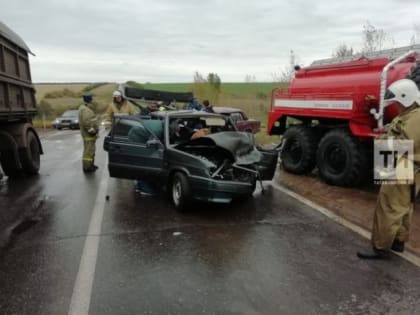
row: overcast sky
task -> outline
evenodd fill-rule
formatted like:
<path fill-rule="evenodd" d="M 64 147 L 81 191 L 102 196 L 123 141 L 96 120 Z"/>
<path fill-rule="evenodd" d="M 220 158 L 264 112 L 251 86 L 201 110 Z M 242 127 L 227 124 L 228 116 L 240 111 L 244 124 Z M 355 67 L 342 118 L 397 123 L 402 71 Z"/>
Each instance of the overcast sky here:
<path fill-rule="evenodd" d="M 350 1 L 304 0 L 285 1 L 277 0 L 149 0 L 66 0 L 39 0 L 35 1 L 15 0 L 1 0 L 0 19 L 24 39 L 36 56 L 31 58 L 33 82 L 72 82 L 101 81 L 124 82 L 131 79 L 140 82 L 192 82 L 194 70 L 206 75 L 209 71 L 218 73 L 223 82 L 243 82 L 246 75 L 254 75 L 258 81 L 272 81 L 272 73 L 279 73 L 287 66 L 291 48 L 295 51 L 301 63 L 307 65 L 317 59 L 328 58 L 339 44 L 345 43 L 357 50 L 361 50 L 363 25 L 368 21 L 379 29 L 383 29 L 394 41 L 395 46 L 408 45 L 414 33 L 414 24 L 420 25 L 420 0 L 354 0 Z"/>

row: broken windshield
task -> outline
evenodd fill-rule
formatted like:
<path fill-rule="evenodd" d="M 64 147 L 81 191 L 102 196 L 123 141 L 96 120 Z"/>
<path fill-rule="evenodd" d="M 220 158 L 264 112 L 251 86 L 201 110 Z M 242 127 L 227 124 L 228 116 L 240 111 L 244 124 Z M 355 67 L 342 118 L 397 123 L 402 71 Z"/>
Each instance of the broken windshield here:
<path fill-rule="evenodd" d="M 193 116 L 195 117 L 181 117 L 171 118 L 169 122 L 169 132 L 170 144 L 177 144 L 189 141 L 190 140 L 195 139 L 211 134 L 227 131 L 234 131 L 235 129 L 228 119 L 223 118 L 225 117 Z"/>

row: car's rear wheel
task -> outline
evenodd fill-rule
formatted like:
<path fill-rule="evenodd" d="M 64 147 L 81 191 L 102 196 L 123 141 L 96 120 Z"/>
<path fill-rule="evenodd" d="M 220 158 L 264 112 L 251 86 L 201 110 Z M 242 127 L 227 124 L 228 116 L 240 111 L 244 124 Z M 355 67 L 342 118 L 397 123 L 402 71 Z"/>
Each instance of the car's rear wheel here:
<path fill-rule="evenodd" d="M 191 200 L 191 191 L 189 183 L 186 175 L 180 172 L 176 172 L 172 177 L 171 190 L 172 201 L 176 209 L 181 210 L 185 210 L 188 206 Z"/>

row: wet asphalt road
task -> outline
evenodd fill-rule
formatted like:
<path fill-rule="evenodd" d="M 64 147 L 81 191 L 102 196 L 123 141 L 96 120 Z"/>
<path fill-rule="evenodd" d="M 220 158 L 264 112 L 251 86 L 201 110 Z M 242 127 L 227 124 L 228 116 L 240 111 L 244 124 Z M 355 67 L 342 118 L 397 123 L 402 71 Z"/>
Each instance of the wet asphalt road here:
<path fill-rule="evenodd" d="M 364 239 L 306 206 L 276 190 L 266 183 L 267 191 L 263 197 L 258 191 L 249 202 L 229 205 L 198 204 L 192 212 L 180 213 L 174 210 L 164 196 L 156 197 L 145 197 L 135 194 L 132 181 L 107 178 L 102 141 L 97 142 L 97 160 L 101 172 L 86 177 L 81 171 L 81 139 L 78 131 L 63 131 L 43 134 L 44 154 L 40 176 L 33 178 L 0 182 L 0 239 L 4 247 L 0 252 L 0 314 L 68 314 L 85 243 L 88 238 L 99 240 L 93 271 L 81 278 L 82 282 L 90 276 L 93 280 L 91 291 L 82 285 L 80 295 L 88 302 L 90 314 L 417 314 L 420 309 L 420 269 L 396 256 L 389 261 L 373 262 L 360 261 L 355 255 L 357 249 L 368 244 Z M 96 210 L 104 212 L 99 233 L 86 237 L 96 203 Z M 100 188 L 104 182 L 110 200 L 105 202 Z"/>

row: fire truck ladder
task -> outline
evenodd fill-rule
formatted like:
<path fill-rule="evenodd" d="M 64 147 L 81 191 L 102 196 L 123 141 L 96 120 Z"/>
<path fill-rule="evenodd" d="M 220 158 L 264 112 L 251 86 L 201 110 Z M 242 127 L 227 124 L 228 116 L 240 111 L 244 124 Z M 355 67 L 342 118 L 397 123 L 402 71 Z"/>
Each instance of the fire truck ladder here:
<path fill-rule="evenodd" d="M 335 64 L 345 62 L 354 61 L 365 58 L 370 59 L 387 58 L 391 61 L 409 52 L 414 52 L 420 54 L 420 44 L 415 44 L 417 45 L 413 45 L 383 50 L 367 53 L 358 53 L 351 56 L 340 57 L 323 59 L 317 60 L 312 63 L 311 66 L 319 66 L 324 65 Z"/>

